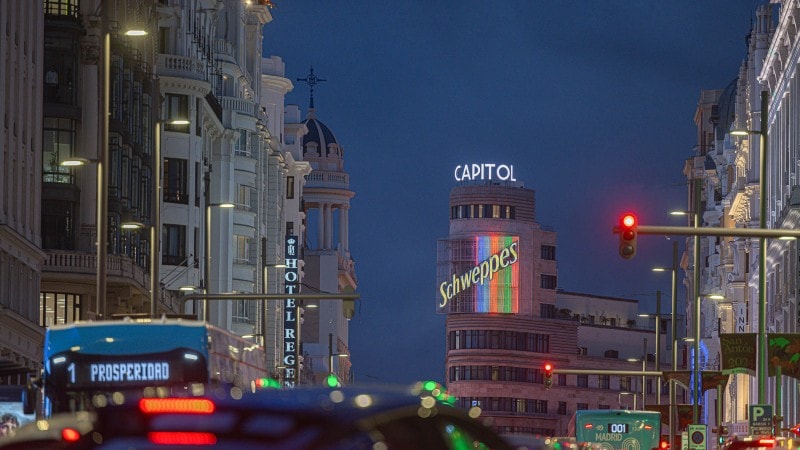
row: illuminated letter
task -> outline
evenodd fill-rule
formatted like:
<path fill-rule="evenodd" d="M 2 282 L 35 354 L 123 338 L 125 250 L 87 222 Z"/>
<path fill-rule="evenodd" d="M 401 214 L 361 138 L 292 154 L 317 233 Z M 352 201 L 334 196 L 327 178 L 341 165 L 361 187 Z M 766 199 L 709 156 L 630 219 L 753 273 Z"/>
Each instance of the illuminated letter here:
<path fill-rule="evenodd" d="M 471 179 L 477 179 L 478 176 L 481 176 L 482 169 L 480 165 L 476 164 L 472 164 L 472 168 Z"/>
<path fill-rule="evenodd" d="M 442 302 L 439 305 L 440 308 L 444 307 L 447 303 L 449 299 L 448 300 L 447 294 L 445 291 L 445 287 L 447 286 L 447 282 L 443 282 L 440 286 L 440 294 L 443 298 Z"/>
<path fill-rule="evenodd" d="M 459 165 L 457 166 L 456 167 L 454 172 L 455 180 L 457 181 L 461 181 L 461 179 L 459 176 L 459 170 L 461 166 Z"/>
<path fill-rule="evenodd" d="M 477 266 L 472 269 L 471 274 L 471 280 L 473 284 L 477 284 L 479 283 L 481 268 L 480 270 L 480 266 Z"/>
<path fill-rule="evenodd" d="M 497 164 L 484 164 L 484 167 L 488 169 L 489 174 L 488 175 L 488 179 L 491 180 L 493 176 L 493 170 L 496 165 Z"/>

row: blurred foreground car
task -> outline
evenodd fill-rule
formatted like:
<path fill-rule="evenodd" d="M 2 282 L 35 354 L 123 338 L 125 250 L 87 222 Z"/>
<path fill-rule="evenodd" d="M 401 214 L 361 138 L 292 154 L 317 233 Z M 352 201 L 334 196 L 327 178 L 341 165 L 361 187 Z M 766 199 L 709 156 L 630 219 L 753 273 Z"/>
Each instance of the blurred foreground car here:
<path fill-rule="evenodd" d="M 164 398 L 153 397 L 97 408 L 93 430 L 71 443 L 63 441 L 53 445 L 33 447 L 14 438 L 0 444 L 0 448 L 125 449 L 282 449 L 347 450 L 364 449 L 445 449 L 449 450 L 484 449 L 513 449 L 502 438 L 464 411 L 438 399 L 431 393 L 417 387 L 413 389 L 366 387 L 346 387 L 342 388 L 307 388 L 262 390 L 255 393 L 243 393 L 237 389 L 212 391 L 198 397 Z"/>
<path fill-rule="evenodd" d="M 770 437 L 738 436 L 732 436 L 721 445 L 720 450 L 771 450 L 781 448 L 786 448 L 784 444 L 786 440 L 783 438 Z"/>
<path fill-rule="evenodd" d="M 95 428 L 96 417 L 93 413 L 85 412 L 71 414 L 64 413 L 55 415 L 47 420 L 37 420 L 20 427 L 12 437 L 0 439 L 0 448 L 10 448 L 51 449 L 64 448 L 68 444 L 79 441 L 83 435 L 90 433 Z"/>

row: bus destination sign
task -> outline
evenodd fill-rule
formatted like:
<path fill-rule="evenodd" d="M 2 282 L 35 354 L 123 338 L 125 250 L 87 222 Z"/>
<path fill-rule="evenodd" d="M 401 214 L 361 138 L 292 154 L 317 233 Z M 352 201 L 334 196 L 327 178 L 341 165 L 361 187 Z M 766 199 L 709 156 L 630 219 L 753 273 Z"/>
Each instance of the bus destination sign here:
<path fill-rule="evenodd" d="M 54 365 L 53 376 L 62 377 L 67 386 L 120 385 L 143 385 L 166 384 L 172 381 L 179 381 L 181 377 L 179 375 L 180 370 L 173 370 L 172 366 L 170 361 L 98 361 L 94 362 L 82 361 L 71 361 L 62 366 L 60 371 L 54 357 Z"/>

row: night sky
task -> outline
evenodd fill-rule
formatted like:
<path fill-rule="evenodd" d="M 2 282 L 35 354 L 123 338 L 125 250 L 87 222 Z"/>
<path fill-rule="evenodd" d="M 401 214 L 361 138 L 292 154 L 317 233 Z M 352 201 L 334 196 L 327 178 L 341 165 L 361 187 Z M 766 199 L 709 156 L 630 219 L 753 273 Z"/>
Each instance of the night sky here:
<path fill-rule="evenodd" d="M 449 235 L 449 197 L 455 166 L 466 163 L 514 164 L 515 178 L 536 191 L 537 221 L 557 231 L 558 287 L 566 291 L 638 299 L 645 311 L 654 312 L 656 291 L 662 291 L 662 312 L 669 312 L 670 275 L 650 272 L 652 267 L 672 264 L 672 244 L 663 236 L 639 236 L 637 257 L 627 262 L 618 255 L 618 237 L 610 232 L 622 212 L 635 211 L 644 225 L 686 225 L 686 221 L 669 217 L 668 210 L 687 210 L 686 177 L 681 173 L 697 142 L 694 115 L 702 89 L 724 89 L 736 76 L 747 51 L 746 39 L 757 6 L 767 1 L 745 0 L 509 1 L 441 0 L 274 0 L 273 21 L 264 27 L 264 56 L 279 55 L 286 63 L 286 76 L 296 85 L 285 102 L 300 105 L 305 116 L 309 99 L 308 86 L 294 79 L 306 77 L 312 65 L 316 76 L 327 80 L 315 86 L 316 117 L 331 128 L 343 149 L 351 186 L 350 241 L 361 297 L 349 330 L 355 382 L 407 383 L 426 378 L 444 382 L 445 317 L 436 313 L 436 241 Z"/>

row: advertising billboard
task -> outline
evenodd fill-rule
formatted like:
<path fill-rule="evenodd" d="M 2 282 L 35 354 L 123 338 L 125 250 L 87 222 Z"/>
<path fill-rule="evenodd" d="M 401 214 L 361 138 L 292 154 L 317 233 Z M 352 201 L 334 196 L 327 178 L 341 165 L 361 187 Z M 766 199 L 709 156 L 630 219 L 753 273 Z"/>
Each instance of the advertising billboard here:
<path fill-rule="evenodd" d="M 437 246 L 437 299 L 436 308 L 438 313 L 505 313 L 512 314 L 518 312 L 519 270 L 519 236 L 497 235 L 477 235 L 469 238 L 439 240 Z"/>
<path fill-rule="evenodd" d="M 14 434 L 19 427 L 35 420 L 35 414 L 26 415 L 23 413 L 22 394 L 23 388 L 18 386 L 0 386 L 0 439 L 6 436 Z"/>

